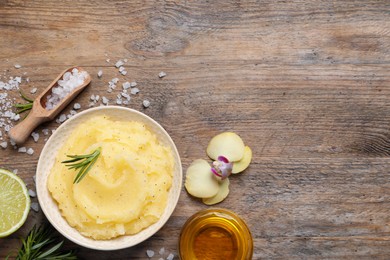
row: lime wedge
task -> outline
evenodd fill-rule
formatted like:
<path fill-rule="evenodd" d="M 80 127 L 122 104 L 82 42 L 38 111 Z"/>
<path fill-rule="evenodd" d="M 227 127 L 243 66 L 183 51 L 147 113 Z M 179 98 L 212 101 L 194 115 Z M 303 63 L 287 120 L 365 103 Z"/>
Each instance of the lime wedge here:
<path fill-rule="evenodd" d="M 0 168 L 0 237 L 4 237 L 11 234 L 21 227 L 26 220 L 28 214 L 30 209 L 30 198 L 25 184 L 18 176 L 11 172 Z"/>

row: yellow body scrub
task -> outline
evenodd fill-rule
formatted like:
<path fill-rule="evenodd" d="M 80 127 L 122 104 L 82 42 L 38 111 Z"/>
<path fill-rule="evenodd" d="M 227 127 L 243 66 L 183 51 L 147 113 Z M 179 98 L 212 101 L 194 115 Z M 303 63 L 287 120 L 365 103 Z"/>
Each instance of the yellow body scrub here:
<path fill-rule="evenodd" d="M 137 233 L 158 221 L 165 209 L 167 203 L 169 190 L 171 186 L 174 161 L 171 149 L 158 142 L 155 134 L 149 131 L 142 123 L 136 122 L 115 121 L 105 116 L 99 116 L 80 124 L 72 133 L 58 153 L 55 162 L 48 179 L 48 188 L 52 196 L 57 203 L 62 215 L 72 227 L 76 228 L 82 235 L 96 239 L 108 239 L 123 235 Z M 101 153 L 93 167 L 79 183 L 73 183 L 77 171 L 69 169 L 61 162 L 68 159 L 67 155 L 78 155 L 90 153 L 101 146 Z"/>

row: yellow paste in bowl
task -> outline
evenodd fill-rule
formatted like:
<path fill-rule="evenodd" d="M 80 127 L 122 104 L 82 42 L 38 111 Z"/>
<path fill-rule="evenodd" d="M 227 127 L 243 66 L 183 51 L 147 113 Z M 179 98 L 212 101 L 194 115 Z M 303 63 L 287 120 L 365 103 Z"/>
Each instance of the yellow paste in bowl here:
<path fill-rule="evenodd" d="M 137 122 L 115 121 L 105 116 L 98 116 L 79 125 L 72 133 L 58 153 L 55 162 L 48 179 L 48 188 L 52 196 L 57 203 L 62 215 L 72 227 L 76 228 L 82 235 L 96 239 L 108 239 L 123 235 L 137 233 L 158 221 L 165 209 L 167 203 L 169 190 L 171 186 L 174 163 L 172 152 L 169 148 L 160 143 L 156 135 L 147 129 L 144 124 Z M 101 146 L 101 153 L 93 167 L 79 183 L 72 183 L 78 171 L 68 169 L 61 161 L 69 159 L 67 155 L 78 155 L 90 153 Z"/>

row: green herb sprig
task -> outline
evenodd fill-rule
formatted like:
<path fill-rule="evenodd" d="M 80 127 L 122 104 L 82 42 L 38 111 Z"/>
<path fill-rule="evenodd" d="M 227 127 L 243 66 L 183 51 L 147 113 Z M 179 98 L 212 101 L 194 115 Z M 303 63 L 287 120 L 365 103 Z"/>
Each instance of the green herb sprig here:
<path fill-rule="evenodd" d="M 22 245 L 17 253 L 16 260 L 36 260 L 40 259 L 51 260 L 73 260 L 78 259 L 74 251 L 68 251 L 66 252 L 60 251 L 64 241 L 60 241 L 55 237 L 53 235 L 53 229 L 45 225 L 43 225 L 38 228 L 35 226 L 33 227 L 26 238 L 22 239 Z M 6 260 L 9 260 L 10 255 L 6 256 Z"/>
<path fill-rule="evenodd" d="M 32 109 L 33 103 L 34 101 L 26 96 L 20 91 L 20 94 L 22 98 L 26 101 L 28 102 L 23 104 L 21 103 L 19 103 L 14 105 L 18 110 L 17 109 L 17 114 L 19 114 L 25 111 L 27 111 Z"/>
<path fill-rule="evenodd" d="M 79 171 L 74 180 L 73 183 L 79 183 L 85 176 L 90 170 L 97 160 L 101 152 L 101 147 L 99 147 L 93 152 L 89 154 L 83 155 L 68 155 L 66 156 L 73 159 L 66 160 L 61 162 L 63 163 L 69 168 L 67 169 L 72 169 L 79 170 Z"/>

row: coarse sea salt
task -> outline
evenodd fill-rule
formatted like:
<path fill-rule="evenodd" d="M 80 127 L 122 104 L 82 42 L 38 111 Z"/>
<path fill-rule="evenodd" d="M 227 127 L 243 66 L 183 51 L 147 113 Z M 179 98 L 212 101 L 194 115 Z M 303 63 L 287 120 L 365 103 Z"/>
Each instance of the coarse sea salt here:
<path fill-rule="evenodd" d="M 153 257 L 155 253 L 153 250 L 146 250 L 146 253 L 149 258 Z"/>
<path fill-rule="evenodd" d="M 57 86 L 52 88 L 51 94 L 47 96 L 47 100 L 45 106 L 46 110 L 51 110 L 55 108 L 61 101 L 75 89 L 83 84 L 88 75 L 86 71 L 80 71 L 76 68 L 75 68 L 70 72 L 66 72 L 61 79 L 57 81 Z"/>
<path fill-rule="evenodd" d="M 34 142 L 38 142 L 40 136 L 39 133 L 35 132 L 34 133 L 33 131 L 31 135 L 34 141 Z"/>
<path fill-rule="evenodd" d="M 145 108 L 148 108 L 150 105 L 150 101 L 148 100 L 144 100 L 143 103 L 142 103 Z"/>
<path fill-rule="evenodd" d="M 165 72 L 161 71 L 158 75 L 159 78 L 162 78 L 166 76 L 167 74 Z"/>

